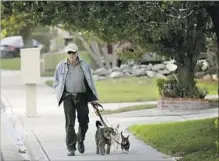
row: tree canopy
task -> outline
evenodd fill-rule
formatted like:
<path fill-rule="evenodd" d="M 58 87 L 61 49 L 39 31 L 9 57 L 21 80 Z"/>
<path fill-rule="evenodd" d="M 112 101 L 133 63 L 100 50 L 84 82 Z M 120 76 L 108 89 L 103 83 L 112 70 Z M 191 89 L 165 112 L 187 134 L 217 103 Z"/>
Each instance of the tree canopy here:
<path fill-rule="evenodd" d="M 218 6 L 218 3 L 214 2 L 209 3 L 201 2 L 168 2 L 160 1 L 162 2 L 134 1 L 82 1 L 67 1 L 63 2 L 59 1 L 28 1 L 22 2 L 10 1 L 2 2 L 3 10 L 2 8 L 3 17 L 15 14 L 27 14 L 32 20 L 33 24 L 55 25 L 55 26 L 60 24 L 68 29 L 74 30 L 94 32 L 99 37 L 107 42 L 118 41 L 116 40 L 127 39 L 140 43 L 159 41 L 165 38 L 170 38 L 171 36 L 170 31 L 178 32 L 178 31 L 182 32 L 182 28 L 188 16 L 193 16 L 197 11 L 206 7 Z"/>
<path fill-rule="evenodd" d="M 19 2 L 3 1 L 3 15 L 12 15 L 18 13 L 28 15 L 28 20 L 30 16 L 31 24 L 37 24 L 59 26 L 70 31 L 89 31 L 90 33 L 94 33 L 101 39 L 107 42 L 115 42 L 119 40 L 124 39 L 153 51 L 170 56 L 176 60 L 178 67 L 178 77 L 179 81 L 188 91 L 192 90 L 195 85 L 193 82 L 194 78 L 194 69 L 200 52 L 206 50 L 206 36 L 209 36 L 209 32 L 213 31 L 216 33 L 218 45 L 219 47 L 219 21 L 217 17 L 219 17 L 219 2 L 178 1 L 64 1 L 31 1 Z"/>

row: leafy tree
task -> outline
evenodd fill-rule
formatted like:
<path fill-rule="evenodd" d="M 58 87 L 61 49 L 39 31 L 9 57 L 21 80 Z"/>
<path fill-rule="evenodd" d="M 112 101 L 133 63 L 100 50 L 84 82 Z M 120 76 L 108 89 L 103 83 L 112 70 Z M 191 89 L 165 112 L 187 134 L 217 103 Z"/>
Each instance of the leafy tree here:
<path fill-rule="evenodd" d="M 155 50 L 156 52 L 170 56 L 176 60 L 178 67 L 178 77 L 179 83 L 184 90 L 189 94 L 191 93 L 195 86 L 194 77 L 194 71 L 197 59 L 200 54 L 200 51 L 205 51 L 205 34 L 207 31 L 207 23 L 209 23 L 209 17 L 205 10 L 201 5 L 201 2 L 144 2 L 140 1 L 128 2 L 115 2 L 109 1 L 107 2 L 84 2 L 66 3 L 64 4 L 71 7 L 66 7 L 66 10 L 59 15 L 62 19 L 62 23 L 69 29 L 88 30 L 96 33 L 99 37 L 108 42 L 116 41 L 122 39 L 126 39 L 143 45 L 146 44 L 150 44 L 150 50 Z M 73 10 L 74 14 L 70 16 L 67 14 Z"/>
<path fill-rule="evenodd" d="M 1 34 L 4 36 L 19 35 L 21 35 L 23 38 L 24 43 L 24 47 L 32 47 L 32 27 L 34 26 L 34 22 L 32 18 L 32 14 L 29 12 L 25 12 L 21 10 L 18 10 L 17 7 L 19 8 L 19 6 L 24 5 L 24 7 L 26 3 L 21 2 L 17 2 L 9 1 L 11 2 L 5 1 L 3 2 L 1 2 L 1 15 L 3 18 L 1 22 L 2 27 L 3 29 Z"/>
<path fill-rule="evenodd" d="M 211 4 L 207 4 L 207 2 L 183 1 L 165 1 L 158 2 L 140 1 L 88 1 L 90 2 L 79 1 L 69 2 L 47 1 L 42 2 L 6 2 L 12 4 L 14 11 L 21 11 L 25 13 L 30 13 L 35 22 L 45 25 L 55 25 L 62 24 L 62 27 L 68 30 L 77 32 L 78 31 L 85 32 L 87 31 L 95 33 L 98 37 L 106 42 L 117 42 L 118 40 L 125 39 L 136 44 L 139 44 L 143 47 L 147 46 L 151 50 L 161 54 L 172 57 L 176 60 L 178 67 L 178 78 L 180 86 L 189 94 L 193 89 L 195 85 L 194 78 L 194 71 L 196 63 L 201 51 L 206 51 L 205 45 L 206 41 L 205 37 L 209 32 L 209 25 L 212 20 L 217 37 L 217 43 L 218 41 L 218 14 L 219 2 L 212 2 Z"/>

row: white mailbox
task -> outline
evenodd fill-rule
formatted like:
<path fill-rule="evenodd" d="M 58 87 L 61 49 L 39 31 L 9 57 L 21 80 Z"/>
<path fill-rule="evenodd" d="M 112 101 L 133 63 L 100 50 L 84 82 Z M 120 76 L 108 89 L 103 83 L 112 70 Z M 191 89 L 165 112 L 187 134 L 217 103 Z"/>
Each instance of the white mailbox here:
<path fill-rule="evenodd" d="M 24 48 L 26 49 L 21 49 L 21 67 L 22 79 L 25 85 L 26 89 L 26 116 L 30 117 L 35 116 L 37 115 L 36 94 L 36 84 L 40 82 L 40 49 L 38 48 Z"/>
<path fill-rule="evenodd" d="M 40 79 L 40 49 L 38 48 L 24 48 L 26 49 L 21 49 L 21 70 L 23 82 L 26 84 L 34 84 L 39 83 Z"/>

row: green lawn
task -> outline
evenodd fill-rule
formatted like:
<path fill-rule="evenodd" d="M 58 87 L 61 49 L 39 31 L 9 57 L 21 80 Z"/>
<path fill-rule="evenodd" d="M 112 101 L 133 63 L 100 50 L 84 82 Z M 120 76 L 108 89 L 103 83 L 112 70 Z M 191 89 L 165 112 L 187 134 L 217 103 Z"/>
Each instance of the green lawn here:
<path fill-rule="evenodd" d="M 209 92 L 210 95 L 216 95 L 217 94 L 218 86 L 218 82 L 212 81 L 206 81 L 202 80 L 197 82 L 198 87 L 203 88 L 207 88 Z"/>
<path fill-rule="evenodd" d="M 20 66 L 21 66 L 20 62 L 20 58 L 13 58 L 9 59 L 1 59 L 0 65 L 0 69 L 11 70 L 20 70 Z M 44 72 L 40 75 L 43 77 L 49 77 L 54 75 L 54 71 L 50 71 L 48 72 Z"/>
<path fill-rule="evenodd" d="M 155 108 L 158 106 L 156 105 L 140 105 L 136 106 L 133 106 L 121 108 L 114 110 L 105 110 L 100 113 L 104 115 L 111 114 L 120 113 L 125 112 L 139 110 L 150 109 Z"/>
<path fill-rule="evenodd" d="M 128 128 L 131 133 L 132 133 L 138 138 L 142 140 L 146 143 L 157 149 L 159 151 L 172 156 L 183 157 L 181 160 L 184 161 L 215 161 L 218 156 L 215 142 L 218 138 L 218 132 L 214 125 L 214 119 L 206 119 L 202 120 L 188 121 L 183 122 L 173 123 L 154 124 L 148 125 L 133 125 Z"/>
<path fill-rule="evenodd" d="M 159 94 L 157 89 L 155 80 L 141 77 L 130 77 L 130 78 L 110 79 L 109 80 L 97 81 L 96 84 L 97 90 L 101 101 L 108 102 L 126 102 L 139 101 L 143 101 L 156 100 Z"/>
<path fill-rule="evenodd" d="M 155 100 L 159 99 L 159 95 L 158 90 L 156 84 L 156 80 L 154 79 L 150 79 L 143 77 L 128 77 L 130 78 L 111 79 L 99 81 L 96 81 L 96 86 L 98 93 L 101 102 L 122 102 L 143 101 L 148 101 Z M 198 86 L 205 87 L 209 90 L 209 94 L 217 94 L 217 86 L 218 86 L 217 82 L 203 82 L 203 81 L 198 83 Z M 52 86 L 52 81 L 48 81 L 45 83 L 51 86 Z"/>
<path fill-rule="evenodd" d="M 20 70 L 20 58 L 11 58 L 9 59 L 1 59 L 0 64 L 1 64 L 0 67 L 1 69 L 12 70 Z"/>

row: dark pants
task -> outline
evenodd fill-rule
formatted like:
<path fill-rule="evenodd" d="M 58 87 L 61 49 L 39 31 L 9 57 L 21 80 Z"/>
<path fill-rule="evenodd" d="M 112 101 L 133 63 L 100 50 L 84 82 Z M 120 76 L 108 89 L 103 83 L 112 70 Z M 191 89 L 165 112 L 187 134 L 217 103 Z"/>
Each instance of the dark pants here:
<path fill-rule="evenodd" d="M 64 109 L 65 117 L 66 125 L 65 123 L 66 135 L 66 141 L 67 149 L 70 150 L 76 150 L 76 144 L 78 140 L 78 142 L 82 142 L 85 140 L 85 136 L 88 129 L 89 118 L 88 115 L 89 114 L 88 103 L 87 98 L 85 94 L 80 94 L 76 96 L 69 94 L 71 95 L 66 96 L 63 101 L 64 103 Z M 78 137 L 75 132 L 75 131 L 75 127 L 76 111 L 79 124 L 78 133 Z"/>

